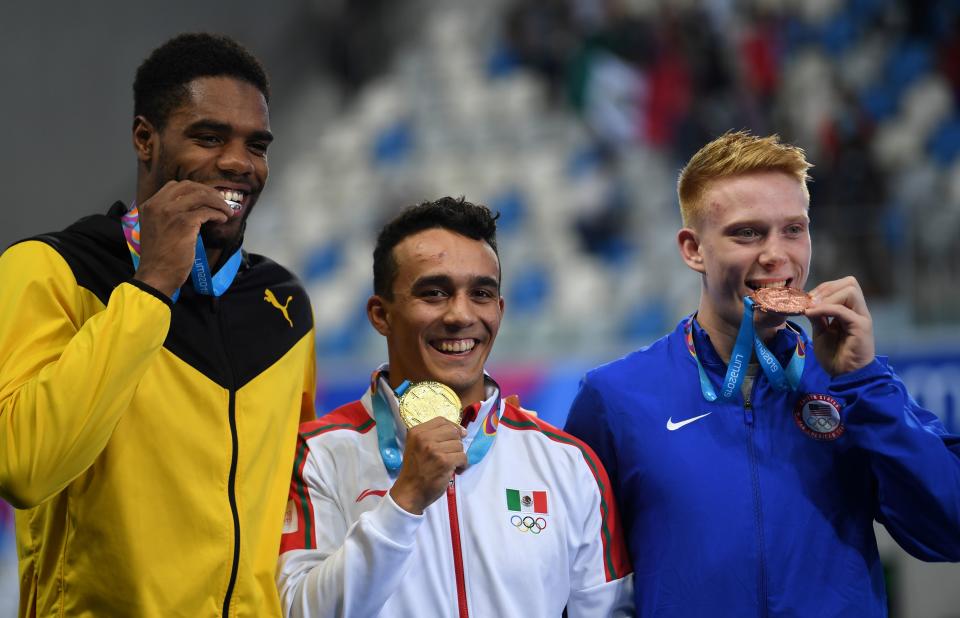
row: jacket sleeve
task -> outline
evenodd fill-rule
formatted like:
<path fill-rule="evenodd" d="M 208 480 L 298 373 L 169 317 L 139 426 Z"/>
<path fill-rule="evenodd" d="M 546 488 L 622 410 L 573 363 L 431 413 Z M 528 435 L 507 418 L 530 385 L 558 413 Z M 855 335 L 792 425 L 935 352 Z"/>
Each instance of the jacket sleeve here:
<path fill-rule="evenodd" d="M 565 425 L 564 430 L 587 444 L 599 458 L 611 482 L 611 487 L 618 488 L 618 470 L 615 445 L 608 420 L 608 415 L 601 395 L 591 382 L 589 373 L 581 382 L 579 390 L 571 406 Z"/>
<path fill-rule="evenodd" d="M 301 436 L 299 440 L 277 573 L 277 582 L 284 617 L 349 616 L 375 616 L 399 587 L 414 553 L 416 532 L 424 519 L 400 509 L 387 493 L 376 507 L 352 523 L 321 475 L 321 467 Z"/>
<path fill-rule="evenodd" d="M 886 359 L 878 359 L 866 367 L 834 379 L 829 392 L 845 403 L 844 420 L 852 442 L 869 454 L 872 470 L 877 483 L 878 507 L 877 520 L 883 523 L 900 545 L 917 558 L 932 561 L 960 561 L 960 436 L 949 434 L 934 414 L 920 407 L 908 393 L 903 383 L 886 364 Z"/>
<path fill-rule="evenodd" d="M 156 293 L 129 283 L 118 285 L 104 309 L 90 292 L 79 287 L 67 263 L 51 247 L 35 240 L 11 246 L 0 258 L 0 384 L 0 496 L 18 508 L 32 508 L 57 493 L 90 466 L 105 447 L 145 372 L 164 342 L 170 323 L 170 306 Z"/>
<path fill-rule="evenodd" d="M 567 603 L 567 614 L 572 618 L 600 616 L 635 616 L 633 593 L 633 574 L 625 543 L 619 514 L 610 483 L 603 465 L 589 446 L 577 441 L 582 454 L 577 485 L 585 499 L 578 521 L 569 523 L 577 529 L 571 530 L 571 539 L 577 539 L 577 548 L 572 561 L 570 580 L 571 588 Z"/>

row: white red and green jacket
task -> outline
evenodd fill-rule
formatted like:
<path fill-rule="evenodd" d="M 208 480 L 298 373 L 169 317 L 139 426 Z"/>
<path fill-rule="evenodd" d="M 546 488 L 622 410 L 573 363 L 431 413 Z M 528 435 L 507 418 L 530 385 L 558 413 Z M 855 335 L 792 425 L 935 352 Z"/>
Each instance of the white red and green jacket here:
<path fill-rule="evenodd" d="M 467 409 L 465 450 L 483 429 L 490 409 L 498 406 L 485 428 L 496 432 L 494 442 L 484 458 L 456 476 L 447 493 L 418 516 L 401 509 L 387 493 L 396 478 L 388 473 L 380 454 L 372 400 L 382 388 L 390 404 L 399 447 L 403 447 L 405 428 L 398 415 L 396 400 L 383 378 L 375 378 L 362 400 L 351 403 L 301 427 L 277 576 L 285 616 L 417 616 L 534 617 L 559 616 L 566 606 L 570 617 L 633 616 L 632 575 L 607 475 L 591 449 L 578 440 L 501 399 L 496 385 L 488 384 L 486 401 Z"/>

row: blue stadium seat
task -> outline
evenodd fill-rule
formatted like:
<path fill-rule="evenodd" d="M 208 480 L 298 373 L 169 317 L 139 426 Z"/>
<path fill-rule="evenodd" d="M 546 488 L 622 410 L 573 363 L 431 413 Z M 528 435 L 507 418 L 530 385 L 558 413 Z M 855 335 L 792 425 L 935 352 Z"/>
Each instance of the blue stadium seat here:
<path fill-rule="evenodd" d="M 522 190 L 515 186 L 511 186 L 497 194 L 489 202 L 489 207 L 495 213 L 499 212 L 500 216 L 497 222 L 498 233 L 509 233 L 517 229 L 522 223 L 528 209 L 526 198 Z"/>
<path fill-rule="evenodd" d="M 908 41 L 903 43 L 890 54 L 885 72 L 887 84 L 892 88 L 898 97 L 902 94 L 905 89 L 918 78 L 926 73 L 932 68 L 933 58 L 928 44 L 917 41 Z"/>
<path fill-rule="evenodd" d="M 866 112 L 870 115 L 875 122 L 880 122 L 891 117 L 896 113 L 898 105 L 898 100 L 897 93 L 884 83 L 882 84 L 876 84 L 866 90 L 861 96 L 861 103 Z"/>
<path fill-rule="evenodd" d="M 639 341 L 648 343 L 670 329 L 670 316 L 667 307 L 662 300 L 654 298 L 640 303 L 629 311 L 622 323 L 621 330 L 623 337 L 630 341 Z"/>
<path fill-rule="evenodd" d="M 522 65 L 511 47 L 501 40 L 497 40 L 490 51 L 486 64 L 486 73 L 488 78 L 493 79 L 505 77 L 515 72 Z"/>
<path fill-rule="evenodd" d="M 549 274 L 540 266 L 528 266 L 517 274 L 510 283 L 508 287 L 508 303 L 511 314 L 533 314 L 542 310 L 546 301 L 550 297 L 551 290 Z"/>
<path fill-rule="evenodd" d="M 860 35 L 857 20 L 850 11 L 840 11 L 822 27 L 820 34 L 820 41 L 826 52 L 834 58 L 838 58 L 852 46 L 858 40 Z"/>
<path fill-rule="evenodd" d="M 336 271 L 342 262 L 343 258 L 343 246 L 341 242 L 334 241 L 327 244 L 324 244 L 311 249 L 306 258 L 302 271 L 304 280 L 308 282 L 326 278 Z"/>
<path fill-rule="evenodd" d="M 957 114 L 943 123 L 943 124 L 932 132 L 931 138 L 928 142 L 927 147 L 931 157 L 938 164 L 944 166 L 950 165 L 955 159 L 960 151 L 960 114 Z"/>
<path fill-rule="evenodd" d="M 356 308 L 348 313 L 340 324 L 322 333 L 318 331 L 316 346 L 318 357 L 335 359 L 352 357 L 356 354 L 362 342 L 369 336 L 371 327 L 368 321 L 366 313 L 366 307 L 367 295 L 362 295 L 361 301 Z M 322 298 L 315 301 L 322 302 Z"/>
<path fill-rule="evenodd" d="M 402 118 L 385 129 L 375 137 L 373 147 L 372 158 L 375 165 L 382 166 L 387 166 L 403 162 L 408 159 L 414 149 L 415 141 L 415 133 L 411 121 Z"/>

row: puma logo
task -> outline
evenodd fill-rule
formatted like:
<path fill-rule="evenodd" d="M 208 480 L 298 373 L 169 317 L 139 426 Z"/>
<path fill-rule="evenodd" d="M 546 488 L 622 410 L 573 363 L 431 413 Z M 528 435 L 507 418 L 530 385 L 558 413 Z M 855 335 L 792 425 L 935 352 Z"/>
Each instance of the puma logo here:
<path fill-rule="evenodd" d="M 288 307 L 293 297 L 288 295 L 285 304 L 281 305 L 273 292 L 269 289 L 265 289 L 265 293 L 264 300 L 280 311 L 288 322 L 292 329 L 293 325 L 288 313 Z"/>

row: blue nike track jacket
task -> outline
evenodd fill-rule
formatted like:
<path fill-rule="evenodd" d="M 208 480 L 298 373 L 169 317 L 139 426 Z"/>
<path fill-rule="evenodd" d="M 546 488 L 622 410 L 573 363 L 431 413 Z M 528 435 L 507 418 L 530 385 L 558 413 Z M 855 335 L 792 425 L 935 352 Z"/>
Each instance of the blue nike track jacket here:
<path fill-rule="evenodd" d="M 802 340 L 806 366 L 797 392 L 777 391 L 759 371 L 749 399 L 708 402 L 701 393 L 696 361 L 688 349 L 682 321 L 674 332 L 643 349 L 587 373 L 570 413 L 565 430 L 589 443 L 603 461 L 619 503 L 635 573 L 634 590 L 638 616 L 676 617 L 717 616 L 886 616 L 886 595 L 873 526 L 874 519 L 884 524 L 899 544 L 915 557 L 931 561 L 960 561 L 960 436 L 949 434 L 934 415 L 918 406 L 882 357 L 856 372 L 832 378 L 818 365 L 807 337 L 783 329 L 769 347 L 784 364 Z M 697 354 L 716 390 L 727 368 L 695 321 L 692 330 Z"/>

